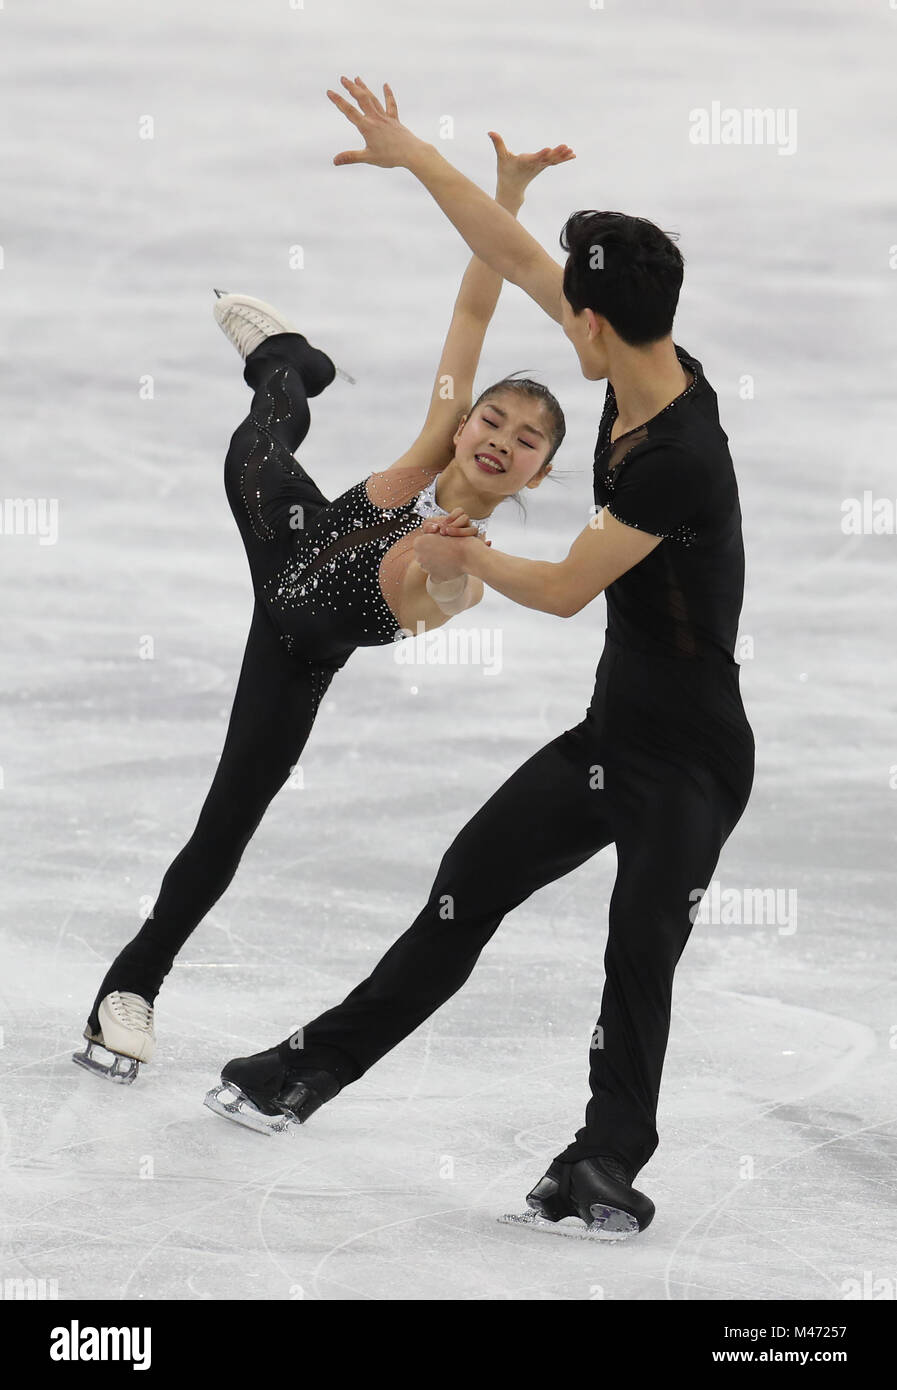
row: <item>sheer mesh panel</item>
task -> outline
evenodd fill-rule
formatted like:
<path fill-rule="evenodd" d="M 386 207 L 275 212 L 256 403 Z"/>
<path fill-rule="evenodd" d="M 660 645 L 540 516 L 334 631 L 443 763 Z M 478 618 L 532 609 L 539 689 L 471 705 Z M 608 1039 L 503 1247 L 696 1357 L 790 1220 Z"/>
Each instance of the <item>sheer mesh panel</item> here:
<path fill-rule="evenodd" d="M 375 505 L 390 508 L 405 505 L 419 494 L 442 470 L 412 467 L 371 474 L 366 484 L 367 495 Z M 383 598 L 401 627 L 399 612 L 405 576 L 413 559 L 414 530 L 410 534 L 400 537 L 381 559 L 378 579 Z"/>
<path fill-rule="evenodd" d="M 374 505 L 381 508 L 389 509 L 404 505 L 416 497 L 442 470 L 434 468 L 425 468 L 417 466 L 410 466 L 404 468 L 372 473 L 366 481 L 367 496 Z"/>
<path fill-rule="evenodd" d="M 385 600 L 400 626 L 402 625 L 399 613 L 405 577 L 409 567 L 414 558 L 413 548 L 416 530 L 402 537 L 386 552 L 380 563 L 378 576 L 381 591 Z"/>
<path fill-rule="evenodd" d="M 664 552 L 665 568 L 665 596 L 668 616 L 675 636 L 675 648 L 684 655 L 695 657 L 700 656 L 685 597 L 678 584 L 673 559 L 674 553 L 667 545 L 658 548 Z"/>
<path fill-rule="evenodd" d="M 648 432 L 645 425 L 632 432 L 625 435 L 614 442 L 608 460 L 607 471 L 612 472 L 623 460 L 633 448 L 646 437 Z"/>
<path fill-rule="evenodd" d="M 351 552 L 347 558 L 353 562 L 358 548 L 392 534 L 395 529 L 395 520 L 390 520 L 367 527 L 359 527 L 348 533 L 341 535 L 335 533 L 329 543 L 325 542 L 318 553 L 302 567 L 302 575 L 303 583 L 328 565 L 334 562 L 337 555 L 347 550 Z"/>
<path fill-rule="evenodd" d="M 370 475 L 365 484 L 365 492 L 374 509 L 388 511 L 407 505 L 431 481 L 436 471 L 415 467 Z M 350 551 L 348 559 L 354 562 L 356 549 L 387 536 L 396 530 L 396 519 L 391 517 L 367 526 L 358 526 L 350 532 L 342 535 L 335 531 L 329 542 L 325 540 L 320 551 L 303 566 L 303 581 L 312 577 L 327 565 L 341 552 Z M 387 566 L 388 582 L 394 595 L 400 593 L 402 580 L 409 561 L 405 556 L 409 546 L 409 538 L 403 535 L 396 544 L 384 557 L 382 564 L 400 547 L 404 564 Z M 394 614 L 394 606 L 387 597 L 387 602 Z"/>

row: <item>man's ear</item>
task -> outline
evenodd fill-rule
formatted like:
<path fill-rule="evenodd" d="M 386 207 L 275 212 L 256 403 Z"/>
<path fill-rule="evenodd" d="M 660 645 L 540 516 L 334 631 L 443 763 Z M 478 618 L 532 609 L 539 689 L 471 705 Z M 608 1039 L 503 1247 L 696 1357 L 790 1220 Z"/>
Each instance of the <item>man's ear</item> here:
<path fill-rule="evenodd" d="M 589 307 L 584 310 L 587 317 L 588 329 L 588 338 L 590 342 L 601 337 L 607 321 L 604 316 L 597 313 Z"/>
<path fill-rule="evenodd" d="M 528 488 L 531 489 L 538 487 L 551 470 L 553 465 L 549 464 L 541 470 L 524 485 Z"/>

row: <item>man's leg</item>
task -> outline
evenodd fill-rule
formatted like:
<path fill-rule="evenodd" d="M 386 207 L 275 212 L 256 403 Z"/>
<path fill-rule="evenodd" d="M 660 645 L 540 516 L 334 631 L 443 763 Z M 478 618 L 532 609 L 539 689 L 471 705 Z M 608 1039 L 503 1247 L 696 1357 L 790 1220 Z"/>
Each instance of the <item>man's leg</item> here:
<path fill-rule="evenodd" d="M 601 757 L 585 723 L 553 740 L 518 769 L 463 828 L 443 858 L 427 904 L 410 929 L 390 948 L 369 977 L 345 999 L 280 1045 L 281 1058 L 290 1065 L 336 1070 L 341 1080 L 355 1079 L 409 1034 L 464 984 L 504 915 L 544 885 L 572 871 L 613 839 L 598 773 Z"/>
<path fill-rule="evenodd" d="M 559 1158 L 569 1162 L 601 1154 L 617 1157 L 635 1176 L 657 1148 L 656 1111 L 670 1023 L 674 970 L 687 942 L 701 895 L 709 885 L 723 845 L 742 812 L 710 773 L 696 767 L 691 774 L 672 768 L 661 777 L 656 760 L 644 773 L 638 804 L 616 815 L 618 871 L 610 903 L 608 941 L 605 956 L 605 981 L 600 1014 L 590 1048 L 590 1097 L 583 1126 Z M 633 781 L 642 776 L 632 768 Z"/>

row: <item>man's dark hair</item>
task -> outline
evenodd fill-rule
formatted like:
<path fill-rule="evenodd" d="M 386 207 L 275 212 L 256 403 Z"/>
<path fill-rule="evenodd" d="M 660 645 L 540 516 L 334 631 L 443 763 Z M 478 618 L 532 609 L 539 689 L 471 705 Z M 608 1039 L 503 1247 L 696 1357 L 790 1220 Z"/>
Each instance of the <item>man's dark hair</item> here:
<path fill-rule="evenodd" d="M 622 340 L 631 346 L 643 346 L 667 336 L 671 331 L 683 277 L 684 259 L 670 237 L 648 219 L 616 212 L 587 210 L 573 213 L 562 228 L 560 245 L 568 254 L 563 277 L 563 291 L 575 315 L 587 307 L 604 316 Z"/>

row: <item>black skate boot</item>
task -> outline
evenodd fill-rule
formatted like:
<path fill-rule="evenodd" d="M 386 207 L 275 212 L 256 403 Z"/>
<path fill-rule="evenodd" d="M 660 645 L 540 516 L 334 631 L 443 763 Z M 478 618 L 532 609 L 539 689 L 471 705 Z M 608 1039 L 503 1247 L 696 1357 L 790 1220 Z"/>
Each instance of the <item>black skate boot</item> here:
<path fill-rule="evenodd" d="M 284 1061 L 280 1048 L 276 1047 L 247 1058 L 232 1059 L 222 1070 L 221 1083 L 206 1094 L 204 1104 L 216 1113 L 260 1132 L 268 1134 L 281 1133 L 292 1125 L 304 1123 L 315 1111 L 339 1092 L 341 1084 L 336 1075 L 312 1065 L 289 1067 Z"/>
<path fill-rule="evenodd" d="M 620 1160 L 608 1155 L 600 1155 L 569 1164 L 555 1160 L 525 1199 L 530 1210 L 527 1214 L 500 1218 L 508 1224 L 521 1224 L 566 1235 L 605 1240 L 619 1240 L 646 1229 L 655 1214 L 654 1204 L 647 1196 L 632 1186 L 632 1173 Z M 573 1217 L 583 1224 L 575 1226 L 563 1226 L 556 1224 Z"/>

